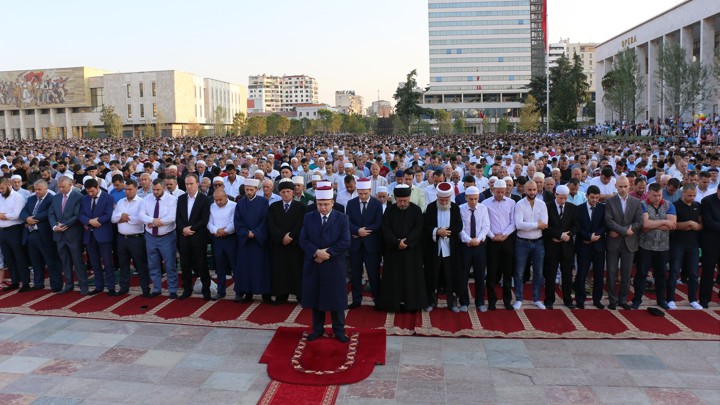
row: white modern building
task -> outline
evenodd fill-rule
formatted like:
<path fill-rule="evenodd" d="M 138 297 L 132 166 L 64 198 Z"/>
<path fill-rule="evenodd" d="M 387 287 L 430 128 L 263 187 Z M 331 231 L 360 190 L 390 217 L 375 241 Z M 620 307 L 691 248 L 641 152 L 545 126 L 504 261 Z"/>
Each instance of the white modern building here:
<path fill-rule="evenodd" d="M 172 70 L 141 72 L 115 73 L 84 67 L 74 67 L 0 72 L 0 139 L 36 139 L 52 137 L 75 138 L 86 136 L 91 129 L 103 133 L 100 117 L 103 105 L 112 106 L 123 122 L 124 137 L 143 136 L 146 126 L 159 124 L 162 136 L 178 136 L 189 135 L 193 128 L 201 128 L 213 122 L 212 112 L 218 106 L 229 112 L 245 112 L 246 89 L 242 86 Z M 224 122 L 228 125 L 233 118 L 229 115 Z"/>
<path fill-rule="evenodd" d="M 287 76 L 282 76 L 282 100 L 281 111 L 291 111 L 298 105 L 311 103 L 315 104 L 319 103 L 318 83 L 315 78 L 305 75 L 297 75 Z"/>
<path fill-rule="evenodd" d="M 326 104 L 309 103 L 307 104 L 299 104 L 295 106 L 295 110 L 296 114 L 295 118 L 300 119 L 305 118 L 314 120 L 318 118 L 318 111 L 323 110 L 327 110 L 335 112 L 339 112 L 337 109 Z"/>
<path fill-rule="evenodd" d="M 346 114 L 351 114 L 364 115 L 365 111 L 363 107 L 363 97 L 358 95 L 352 90 L 345 90 L 341 91 L 335 91 L 335 106 L 337 109 L 339 111 Z"/>
<path fill-rule="evenodd" d="M 666 44 L 672 42 L 679 43 L 686 50 L 689 57 L 711 68 L 716 47 L 720 45 L 720 0 L 688 0 L 598 45 L 596 49 L 596 82 L 600 84 L 606 72 L 612 70 L 613 58 L 624 49 L 633 49 L 638 56 L 640 74 L 644 76 L 646 84 L 643 97 L 645 113 L 635 119 L 641 121 L 668 117 L 667 108 L 664 108 L 659 96 L 661 89 L 658 83 L 657 75 L 658 67 L 657 58 L 661 48 Z M 596 85 L 596 113 L 598 122 L 608 121 L 619 118 L 602 102 L 604 93 L 601 85 Z M 718 113 L 717 91 L 703 108 L 708 115 Z M 717 90 L 718 83 L 712 82 L 707 85 Z"/>
<path fill-rule="evenodd" d="M 505 117 L 513 122 L 518 120 L 523 98 L 528 91 L 527 87 L 533 75 L 543 75 L 545 68 L 545 13 L 543 0 L 518 0 L 466 2 L 441 0 L 428 0 L 430 81 L 428 90 L 423 97 L 423 106 L 433 109 L 444 109 L 450 112 L 453 118 L 464 117 L 470 128 L 477 132 L 482 131 L 483 117 L 487 117 L 491 130 L 500 118 Z"/>
<path fill-rule="evenodd" d="M 319 99 L 318 86 L 316 79 L 306 75 L 294 75 L 276 76 L 263 74 L 249 77 L 247 108 L 250 113 L 258 113 L 288 111 L 292 111 L 294 107 L 300 104 L 317 104 Z"/>

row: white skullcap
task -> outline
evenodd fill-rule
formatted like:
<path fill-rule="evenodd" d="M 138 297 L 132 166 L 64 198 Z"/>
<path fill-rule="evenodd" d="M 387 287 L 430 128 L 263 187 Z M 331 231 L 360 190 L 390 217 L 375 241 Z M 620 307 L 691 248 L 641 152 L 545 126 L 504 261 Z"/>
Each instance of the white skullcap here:
<path fill-rule="evenodd" d="M 255 171 L 254 174 L 260 174 L 264 176 L 265 174 L 266 173 L 262 170 L 259 169 Z"/>
<path fill-rule="evenodd" d="M 498 180 L 498 177 L 496 176 L 492 176 L 489 178 L 489 182 L 496 181 Z"/>
<path fill-rule="evenodd" d="M 467 196 L 469 195 L 471 196 L 480 194 L 480 189 L 474 186 L 470 186 L 472 187 L 468 187 L 465 191 L 465 195 Z"/>
<path fill-rule="evenodd" d="M 292 180 L 294 184 L 299 184 L 303 185 L 305 184 L 303 176 L 294 176 L 293 175 Z"/>
<path fill-rule="evenodd" d="M 504 180 L 499 179 L 497 180 L 496 180 L 493 186 L 494 189 L 502 189 L 506 188 L 506 184 Z"/>
<path fill-rule="evenodd" d="M 352 168 L 354 167 L 352 163 L 345 163 L 344 166 L 344 168 Z"/>
<path fill-rule="evenodd" d="M 536 172 L 533 176 L 533 180 L 537 179 L 542 180 L 546 179 L 544 174 L 540 172 Z"/>
<path fill-rule="evenodd" d="M 569 191 L 570 192 L 568 187 L 564 185 L 559 185 L 561 186 L 557 186 L 555 190 L 555 193 L 559 195 L 569 195 Z"/>
<path fill-rule="evenodd" d="M 247 186 L 254 187 L 258 187 L 260 183 L 260 181 L 256 179 L 246 178 L 248 179 L 244 179 L 244 184 L 247 188 Z"/>
<path fill-rule="evenodd" d="M 234 161 L 231 159 L 227 159 L 225 163 L 226 165 L 233 164 L 234 164 Z"/>
<path fill-rule="evenodd" d="M 17 180 L 22 180 L 22 177 L 19 175 L 13 175 L 9 178 L 12 180 L 19 179 Z M 90 176 L 86 176 L 86 178 L 91 178 Z"/>
<path fill-rule="evenodd" d="M 376 190 L 376 193 L 388 193 L 388 187 L 384 186 L 378 186 Z"/>
<path fill-rule="evenodd" d="M 213 183 L 217 182 L 221 182 L 224 183 L 224 181 L 223 177 L 219 176 L 217 176 L 213 178 Z"/>
<path fill-rule="evenodd" d="M 505 180 L 506 185 L 514 185 L 514 181 L 513 180 L 510 176 L 507 176 L 502 179 L 504 182 Z"/>
<path fill-rule="evenodd" d="M 318 181 L 322 180 L 322 177 L 319 175 L 312 175 L 311 180 L 312 181 Z"/>

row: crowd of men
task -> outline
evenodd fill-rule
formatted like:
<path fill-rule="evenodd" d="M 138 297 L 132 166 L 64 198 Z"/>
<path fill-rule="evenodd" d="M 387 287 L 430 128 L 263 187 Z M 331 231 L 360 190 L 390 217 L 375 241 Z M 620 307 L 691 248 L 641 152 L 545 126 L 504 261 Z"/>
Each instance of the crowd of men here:
<path fill-rule="evenodd" d="M 195 284 L 205 300 L 223 299 L 231 278 L 234 301 L 251 302 L 258 295 L 265 303 L 284 304 L 292 296 L 305 307 L 334 312 L 359 307 L 367 294 L 379 311 L 431 311 L 444 301 L 451 312 L 466 312 L 472 304 L 480 311 L 496 310 L 499 298 L 507 311 L 522 308 L 524 284 L 532 283 L 532 302 L 538 309 L 553 309 L 558 283 L 564 307 L 584 309 L 588 293 L 596 308 L 610 308 L 638 309 L 649 286 L 654 289 L 658 307 L 675 310 L 676 284 L 686 283 L 689 306 L 700 309 L 709 307 L 720 253 L 720 192 L 718 188 L 720 149 L 712 144 L 697 144 L 681 138 L 667 144 L 650 137 L 644 141 L 625 141 L 621 138 L 587 140 L 568 137 L 467 135 L 448 139 L 418 136 L 393 137 L 225 138 L 152 139 L 139 141 L 137 148 L 121 140 L 3 141 L 0 165 L 0 250 L 10 278 L 3 290 L 28 291 L 47 287 L 60 295 L 78 287 L 81 294 L 128 295 L 134 268 L 144 298 L 163 294 L 163 279 L 170 299 L 191 297 Z M 334 271 L 343 266 L 342 277 L 329 281 L 320 273 L 330 262 Z M 352 291 L 349 301 L 345 289 L 345 272 Z M 94 285 L 89 287 L 89 267 Z"/>

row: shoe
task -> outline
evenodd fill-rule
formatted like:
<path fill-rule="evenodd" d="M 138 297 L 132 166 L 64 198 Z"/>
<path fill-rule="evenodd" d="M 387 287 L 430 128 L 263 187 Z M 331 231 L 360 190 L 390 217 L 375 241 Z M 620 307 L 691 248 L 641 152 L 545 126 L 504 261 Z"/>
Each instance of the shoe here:
<path fill-rule="evenodd" d="M 223 298 L 227 295 L 226 294 L 225 292 L 218 292 L 216 295 L 216 299 L 218 300 Z"/>
<path fill-rule="evenodd" d="M 14 283 L 7 286 L 2 290 L 6 291 L 10 291 L 15 290 L 19 288 L 19 284 L 18 283 Z"/>
<path fill-rule="evenodd" d="M 206 301 L 214 301 L 214 299 L 209 292 L 205 292 L 204 294 L 203 292 L 203 300 Z"/>
<path fill-rule="evenodd" d="M 129 294 L 129 289 L 121 289 L 115 294 L 119 296 L 120 295 L 124 295 Z"/>
<path fill-rule="evenodd" d="M 481 313 L 486 312 L 487 312 L 488 308 L 484 305 L 479 305 L 481 306 L 477 306 L 477 308 Z M 494 311 L 494 308 L 493 309 Z"/>
<path fill-rule="evenodd" d="M 593 305 L 598 309 L 605 309 L 605 307 L 602 303 L 598 302 L 594 302 Z"/>
<path fill-rule="evenodd" d="M 517 310 L 521 309 L 522 305 L 522 301 L 517 301 L 512 305 L 513 309 Z"/>
<path fill-rule="evenodd" d="M 89 293 L 86 294 L 89 296 L 93 296 L 102 292 L 102 290 L 97 289 L 93 289 L 95 290 L 89 292 Z"/>
<path fill-rule="evenodd" d="M 692 301 L 694 302 L 690 302 L 690 306 L 695 309 L 703 309 L 703 307 L 696 301 Z"/>
<path fill-rule="evenodd" d="M 667 309 L 669 309 L 673 310 L 677 309 L 677 307 L 674 301 L 669 301 L 667 304 Z"/>
<path fill-rule="evenodd" d="M 624 303 L 625 304 L 620 304 L 620 308 L 621 307 L 626 310 L 637 309 L 639 308 L 640 304 L 636 304 L 634 303 L 631 305 Z"/>
<path fill-rule="evenodd" d="M 496 309 L 496 304 L 494 303 L 490 304 L 488 304 L 488 310 L 495 311 Z"/>
<path fill-rule="evenodd" d="M 61 290 L 62 292 L 62 287 L 55 287 L 57 288 L 53 288 L 52 287 L 51 292 L 56 293 L 60 292 Z"/>
<path fill-rule="evenodd" d="M 546 309 L 549 310 L 553 310 L 554 308 L 553 304 L 545 304 Z"/>
<path fill-rule="evenodd" d="M 563 304 L 567 307 L 567 308 L 573 310 L 571 309 L 575 309 L 577 308 L 576 305 L 570 302 L 570 303 Z"/>
<path fill-rule="evenodd" d="M 616 310 L 617 307 L 616 304 L 612 303 L 608 305 L 608 309 L 611 310 Z"/>
<path fill-rule="evenodd" d="M 107 296 L 111 297 L 119 295 L 118 294 L 116 291 L 112 290 L 111 290 L 107 292 Z"/>
<path fill-rule="evenodd" d="M 241 299 L 240 302 L 243 303 L 248 303 L 252 302 L 253 298 L 252 294 L 244 294 Z"/>
<path fill-rule="evenodd" d="M 658 306 L 665 310 L 670 310 L 670 308 L 668 304 L 666 303 L 661 303 L 663 304 L 658 304 Z"/>
<path fill-rule="evenodd" d="M 20 288 L 19 287 L 18 293 L 22 293 L 27 292 L 31 290 L 31 287 L 29 285 L 25 284 Z"/>
<path fill-rule="evenodd" d="M 508 303 L 509 304 L 504 304 L 505 309 L 508 310 L 513 310 L 515 309 L 513 305 Z"/>
<path fill-rule="evenodd" d="M 435 308 L 432 306 L 428 306 L 423 310 L 426 312 L 430 312 Z"/>
<path fill-rule="evenodd" d="M 143 291 L 141 295 L 142 297 L 146 298 L 150 298 L 150 292 L 148 291 Z"/>
<path fill-rule="evenodd" d="M 80 295 L 83 296 L 89 296 L 89 294 L 88 290 L 80 290 Z"/>
<path fill-rule="evenodd" d="M 460 312 L 468 312 L 468 306 L 466 305 L 461 305 L 459 308 Z"/>
<path fill-rule="evenodd" d="M 701 307 L 704 309 L 708 309 L 709 307 L 709 303 L 700 303 Z"/>
<path fill-rule="evenodd" d="M 353 309 L 357 308 L 361 306 L 361 304 L 356 302 L 354 302 L 348 305 L 348 309 Z"/>
<path fill-rule="evenodd" d="M 579 309 L 585 309 L 585 304 L 583 303 L 577 303 L 576 306 Z"/>
<path fill-rule="evenodd" d="M 161 292 L 159 291 L 153 291 L 148 294 L 148 298 L 153 298 L 161 295 Z"/>
<path fill-rule="evenodd" d="M 451 309 L 450 310 L 454 313 L 459 313 L 460 311 L 458 307 L 454 306 L 449 308 Z"/>
<path fill-rule="evenodd" d="M 178 299 L 183 300 L 188 298 L 191 297 L 192 293 L 192 290 L 190 289 L 185 289 L 182 294 L 178 297 Z"/>
<path fill-rule="evenodd" d="M 338 340 L 342 343 L 346 343 L 350 340 L 348 336 L 344 334 L 340 335 L 335 336 L 337 340 Z"/>
<path fill-rule="evenodd" d="M 44 286 L 39 286 L 35 285 L 35 286 L 30 287 L 30 291 L 43 290 L 44 288 Z"/>
<path fill-rule="evenodd" d="M 308 341 L 312 341 L 322 336 L 322 333 L 320 332 L 313 332 L 309 334 L 306 339 Z"/>
<path fill-rule="evenodd" d="M 63 288 L 57 293 L 61 294 L 65 294 L 69 292 L 73 291 L 74 287 L 72 286 L 67 286 Z"/>
<path fill-rule="evenodd" d="M 178 298 L 178 294 L 176 292 L 172 292 L 170 293 L 169 294 L 169 299 L 176 299 Z"/>
<path fill-rule="evenodd" d="M 543 310 L 547 309 L 546 308 L 544 304 L 540 301 L 535 301 L 534 303 L 538 309 Z"/>

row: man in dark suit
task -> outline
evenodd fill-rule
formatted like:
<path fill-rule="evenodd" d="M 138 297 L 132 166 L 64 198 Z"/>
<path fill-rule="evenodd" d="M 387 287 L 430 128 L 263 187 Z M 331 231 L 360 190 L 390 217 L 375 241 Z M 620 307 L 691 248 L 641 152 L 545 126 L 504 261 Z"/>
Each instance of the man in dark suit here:
<path fill-rule="evenodd" d="M 348 307 L 345 276 L 345 254 L 350 246 L 349 220 L 346 216 L 332 209 L 333 203 L 333 190 L 329 187 L 321 187 L 316 190 L 316 202 L 317 210 L 305 215 L 300 237 L 300 245 L 304 253 L 302 307 L 312 309 L 313 326 L 307 340 L 312 341 L 322 336 L 324 332 L 325 311 L 331 312 L 333 334 L 340 342 L 345 343 L 350 340 L 345 332 L 345 309 Z"/>
<path fill-rule="evenodd" d="M 543 232 L 545 247 L 545 256 L 543 268 L 545 281 L 545 305 L 546 309 L 552 309 L 555 299 L 555 277 L 559 263 L 561 272 L 563 300 L 564 305 L 570 309 L 576 308 L 572 300 L 572 275 L 574 256 L 573 238 L 578 230 L 577 207 L 567 201 L 569 190 L 567 186 L 561 185 L 555 189 L 555 199 L 551 201 L 546 201 L 548 214 L 548 227 Z"/>
<path fill-rule="evenodd" d="M 49 273 L 50 288 L 54 292 L 59 292 L 62 288 L 62 273 L 56 245 L 53 239 L 53 234 L 48 221 L 49 212 L 52 204 L 52 196 L 48 190 L 48 183 L 42 179 L 36 181 L 33 186 L 35 193 L 28 200 L 20 216 L 21 220 L 25 221 L 25 226 L 23 232 L 22 243 L 27 247 L 34 273 L 34 282 L 32 290 L 44 289 L 44 278 L 46 265 Z"/>
<path fill-rule="evenodd" d="M 106 192 L 102 191 L 96 179 L 87 179 L 84 184 L 86 195 L 82 198 L 79 220 L 84 225 L 84 232 L 83 241 L 88 254 L 89 260 L 95 275 L 94 279 L 95 289 L 88 294 L 93 295 L 100 293 L 107 287 L 109 296 L 116 296 L 112 253 L 113 233 L 111 220 L 114 206 L 114 199 Z"/>
<path fill-rule="evenodd" d="M 578 220 L 579 226 L 575 244 L 577 263 L 577 272 L 574 283 L 576 303 L 578 308 L 584 309 L 586 294 L 585 284 L 591 264 L 593 269 L 593 279 L 592 298 L 594 306 L 600 309 L 604 309 L 602 302 L 606 244 L 605 206 L 599 203 L 600 191 L 596 185 L 590 185 L 586 193 L 587 202 L 578 206 Z"/>
<path fill-rule="evenodd" d="M 631 268 L 635 253 L 638 249 L 638 237 L 643 227 L 643 218 L 640 200 L 629 195 L 630 182 L 624 175 L 617 178 L 615 186 L 619 193 L 605 200 L 605 222 L 607 229 L 607 253 L 606 257 L 607 269 L 607 285 L 609 304 L 608 308 L 614 310 L 618 305 L 627 310 L 632 309 L 627 302 L 630 284 Z M 621 278 L 621 285 L 618 293 L 616 283 L 616 278 L 618 270 L 618 259 L 621 260 L 620 274 Z"/>
<path fill-rule="evenodd" d="M 182 273 L 183 294 L 178 299 L 184 299 L 192 296 L 193 286 L 193 272 L 197 272 L 201 278 L 203 299 L 207 301 L 212 299 L 210 291 L 210 277 L 207 262 L 207 246 L 209 242 L 209 236 L 206 228 L 209 220 L 211 201 L 207 196 L 199 192 L 199 183 L 197 174 L 192 173 L 187 175 L 185 179 L 186 193 L 178 197 L 176 219 L 176 228 L 178 249 Z"/>
<path fill-rule="evenodd" d="M 380 237 L 380 231 L 382 224 L 383 211 L 381 203 L 374 198 L 370 198 L 371 182 L 369 178 L 359 179 L 356 187 L 358 196 L 348 201 L 346 210 L 349 220 L 351 237 L 350 256 L 351 270 L 352 302 L 349 307 L 351 309 L 359 307 L 362 302 L 362 286 L 363 264 L 368 275 L 368 282 L 371 289 L 374 302 L 378 302 L 380 295 L 379 289 L 380 281 L 379 271 L 382 251 L 382 243 Z"/>
<path fill-rule="evenodd" d="M 54 233 L 53 238 L 57 246 L 65 281 L 65 287 L 58 293 L 66 293 L 72 291 L 74 286 L 72 269 L 74 265 L 81 295 L 88 295 L 88 289 L 87 270 L 83 255 L 83 226 L 79 219 L 81 204 L 83 196 L 77 191 L 73 190 L 73 179 L 65 176 L 60 176 L 58 180 L 59 193 L 54 196 L 49 214 L 49 224 Z"/>

